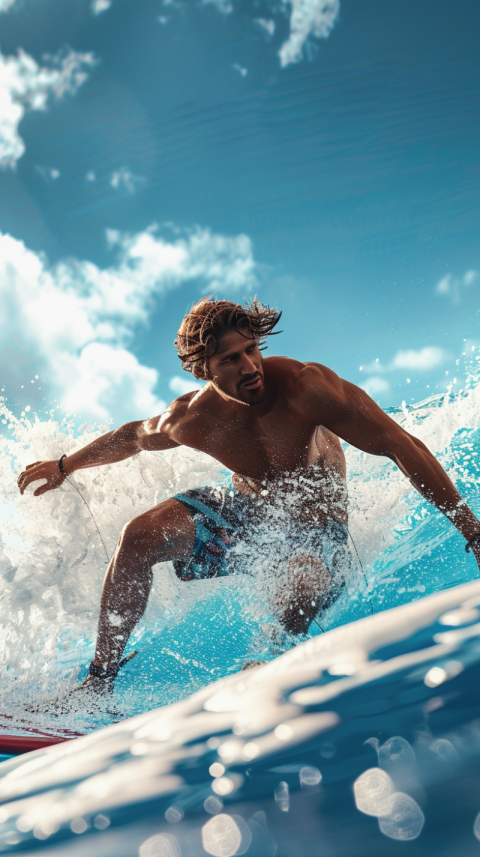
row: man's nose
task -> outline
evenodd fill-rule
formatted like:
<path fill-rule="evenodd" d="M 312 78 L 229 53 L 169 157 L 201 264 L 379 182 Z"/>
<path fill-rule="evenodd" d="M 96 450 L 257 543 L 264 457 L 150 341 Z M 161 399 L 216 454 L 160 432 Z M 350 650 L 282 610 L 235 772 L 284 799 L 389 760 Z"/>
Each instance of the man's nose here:
<path fill-rule="evenodd" d="M 253 359 L 247 355 L 244 354 L 241 366 L 241 374 L 252 374 L 258 370 Z"/>

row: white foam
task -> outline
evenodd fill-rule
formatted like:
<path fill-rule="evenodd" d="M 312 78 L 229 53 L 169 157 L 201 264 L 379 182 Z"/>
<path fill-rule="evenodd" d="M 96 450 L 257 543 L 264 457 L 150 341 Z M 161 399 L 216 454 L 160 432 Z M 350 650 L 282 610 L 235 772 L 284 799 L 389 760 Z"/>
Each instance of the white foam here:
<path fill-rule="evenodd" d="M 68 483 L 36 499 L 29 488 L 22 498 L 15 484 L 23 466 L 36 460 L 55 459 L 86 444 L 110 427 L 85 427 L 76 433 L 72 420 L 57 421 L 53 412 L 45 420 L 27 413 L 18 419 L 0 399 L 0 414 L 6 430 L 0 453 L 0 514 L 2 599 L 0 605 L 0 667 L 2 671 L 2 707 L 33 701 L 42 689 L 49 692 L 75 684 L 79 663 L 88 663 L 93 650 L 102 581 L 106 568 L 104 550 L 85 505 Z M 347 447 L 350 500 L 350 529 L 369 581 L 395 572 L 409 561 L 424 556 L 436 545 L 454 536 L 454 530 L 440 514 L 431 510 L 392 463 Z M 76 473 L 72 478 L 87 500 L 98 524 L 109 555 L 113 553 L 121 528 L 134 516 L 178 492 L 206 484 L 217 484 L 225 478 L 225 470 L 210 457 L 184 447 L 160 454 L 147 452 L 122 463 Z M 437 455 L 453 478 L 462 477 L 474 509 L 479 503 L 478 480 L 470 466 L 479 447 L 474 432 L 480 421 L 480 390 L 473 372 L 462 395 L 434 397 L 414 407 L 405 407 L 393 416 L 405 429 L 421 439 Z M 179 583 L 168 563 L 156 568 L 154 587 L 146 614 L 137 634 L 163 620 L 174 623 L 208 592 L 229 591 L 232 598 L 250 598 L 250 615 L 262 615 L 261 599 L 255 602 L 255 586 L 221 581 Z M 343 622 L 353 596 L 351 590 L 329 612 L 327 627 Z M 361 590 L 358 574 L 354 586 Z"/>

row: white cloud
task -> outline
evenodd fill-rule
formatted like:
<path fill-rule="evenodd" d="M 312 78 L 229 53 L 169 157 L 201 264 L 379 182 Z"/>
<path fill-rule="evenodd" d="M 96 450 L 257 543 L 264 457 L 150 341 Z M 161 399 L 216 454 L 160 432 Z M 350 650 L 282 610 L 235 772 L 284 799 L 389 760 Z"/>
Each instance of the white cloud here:
<path fill-rule="evenodd" d="M 366 381 L 362 386 L 365 391 L 372 397 L 377 396 L 382 394 L 386 394 L 390 392 L 390 386 L 387 380 L 380 376 L 372 376 L 366 380 Z"/>
<path fill-rule="evenodd" d="M 141 365 L 131 351 L 100 342 L 91 342 L 84 347 L 79 354 L 69 355 L 59 370 L 60 381 L 67 392 L 64 401 L 67 411 L 88 415 L 99 421 L 107 420 L 113 411 L 120 419 L 127 420 L 133 414 L 148 417 L 162 412 L 165 408 L 165 403 L 157 399 L 153 391 L 158 381 L 158 372 L 154 369 Z M 76 380 L 71 384 L 72 376 Z"/>
<path fill-rule="evenodd" d="M 398 351 L 388 365 L 382 364 L 378 358 L 374 362 L 361 366 L 362 370 L 368 373 L 382 373 L 396 371 L 403 369 L 407 369 L 421 371 L 427 371 L 439 365 L 450 358 L 450 353 L 438 346 L 428 346 L 417 350 L 413 349 L 401 350 Z"/>
<path fill-rule="evenodd" d="M 307 41 L 312 36 L 319 38 L 328 38 L 338 16 L 340 5 L 339 0 L 282 0 L 284 7 L 291 5 L 290 24 L 290 34 L 288 39 L 281 47 L 279 53 L 281 66 L 284 67 L 302 60 Z"/>
<path fill-rule="evenodd" d="M 0 53 L 0 167 L 13 168 L 25 150 L 25 145 L 19 134 L 19 125 L 27 110 L 46 110 L 51 98 L 59 99 L 68 94 L 74 94 L 87 78 L 89 69 L 97 63 L 92 53 L 77 53 L 71 50 L 52 56 L 45 56 L 46 67 L 40 67 L 32 57 L 20 50 L 17 56 L 6 57 Z"/>
<path fill-rule="evenodd" d="M 389 369 L 408 369 L 422 371 L 426 371 L 437 366 L 449 357 L 448 352 L 439 347 L 431 346 L 416 350 L 412 349 L 408 350 L 399 350 L 394 357 Z"/>
<path fill-rule="evenodd" d="M 122 190 L 126 190 L 130 193 L 134 193 L 144 184 L 145 180 L 142 176 L 135 175 L 125 166 L 121 166 L 118 171 L 113 172 L 110 178 L 110 185 L 115 189 Z"/>
<path fill-rule="evenodd" d="M 449 297 L 454 304 L 460 302 L 463 289 L 467 288 L 475 282 L 478 276 L 478 272 L 472 269 L 466 271 L 462 277 L 455 277 L 451 274 L 447 274 L 437 282 L 435 289 L 436 294 L 442 296 Z"/>
<path fill-rule="evenodd" d="M 277 13 L 282 6 L 284 12 L 289 10 L 290 18 L 290 32 L 288 38 L 282 45 L 278 53 L 282 67 L 299 62 L 303 59 L 305 52 L 308 56 L 312 52 L 311 37 L 319 38 L 328 38 L 336 22 L 340 7 L 340 0 L 281 0 L 281 6 L 271 0 L 272 14 Z M 202 0 L 202 5 L 214 5 L 221 14 L 230 14 L 233 10 L 232 0 Z M 274 20 L 263 18 L 254 18 L 254 23 L 261 27 L 270 38 L 274 33 L 276 28 Z M 164 0 L 163 6 L 176 5 L 173 0 Z"/>
<path fill-rule="evenodd" d="M 0 0 L 0 12 L 4 12 L 8 10 L 13 6 L 16 1 L 17 0 Z"/>
<path fill-rule="evenodd" d="M 180 396 L 193 391 L 198 391 L 202 389 L 204 385 L 196 382 L 188 377 L 175 376 L 170 379 L 169 386 L 170 390 L 178 396 Z"/>
<path fill-rule="evenodd" d="M 233 10 L 233 6 L 230 0 L 202 0 L 202 5 L 214 5 L 220 13 L 225 14 L 230 14 Z M 165 1 L 163 5 L 168 5 Z"/>
<path fill-rule="evenodd" d="M 96 181 L 96 175 L 94 171 L 88 171 L 85 176 L 85 180 L 92 183 Z"/>
<path fill-rule="evenodd" d="M 199 281 L 203 293 L 240 288 L 248 290 L 255 285 L 255 266 L 251 244 L 247 236 L 225 237 L 200 228 L 184 233 L 177 231 L 174 240 L 168 241 L 156 235 L 153 228 L 132 236 L 110 230 L 108 238 L 111 248 L 117 252 L 116 264 L 102 269 L 88 261 L 68 260 L 49 268 L 44 257 L 27 249 L 23 243 L 0 233 L 0 362 L 12 380 L 24 382 L 27 373 L 42 374 L 43 388 L 67 401 L 69 409 L 86 417 L 102 421 L 109 415 L 123 419 L 161 411 L 164 405 L 155 396 L 158 374 L 155 369 L 143 366 L 128 349 L 139 327 L 147 322 L 150 309 L 155 299 L 187 282 Z"/>
<path fill-rule="evenodd" d="M 248 69 L 239 65 L 240 64 L 236 63 L 232 65 L 232 68 L 237 71 L 243 77 L 247 76 L 248 70 Z"/>
<path fill-rule="evenodd" d="M 94 15 L 98 15 L 106 11 L 110 8 L 112 4 L 112 0 L 92 0 L 91 9 Z"/>
<path fill-rule="evenodd" d="M 261 18 L 254 19 L 254 23 L 261 27 L 268 36 L 272 37 L 275 31 L 276 26 L 274 20 Z"/>
<path fill-rule="evenodd" d="M 474 270 L 469 270 L 464 274 L 463 281 L 463 285 L 468 287 L 469 286 L 476 280 L 478 276 L 478 272 Z"/>

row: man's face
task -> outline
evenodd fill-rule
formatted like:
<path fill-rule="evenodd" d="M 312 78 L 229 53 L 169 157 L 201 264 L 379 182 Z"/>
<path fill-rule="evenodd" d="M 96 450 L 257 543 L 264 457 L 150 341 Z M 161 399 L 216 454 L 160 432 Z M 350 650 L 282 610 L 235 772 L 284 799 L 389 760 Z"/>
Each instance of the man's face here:
<path fill-rule="evenodd" d="M 265 393 L 263 367 L 263 359 L 256 340 L 250 337 L 250 333 L 246 330 L 244 336 L 236 330 L 224 335 L 219 341 L 217 352 L 207 360 L 208 369 L 215 384 L 225 393 L 250 405 L 258 404 L 263 400 Z"/>

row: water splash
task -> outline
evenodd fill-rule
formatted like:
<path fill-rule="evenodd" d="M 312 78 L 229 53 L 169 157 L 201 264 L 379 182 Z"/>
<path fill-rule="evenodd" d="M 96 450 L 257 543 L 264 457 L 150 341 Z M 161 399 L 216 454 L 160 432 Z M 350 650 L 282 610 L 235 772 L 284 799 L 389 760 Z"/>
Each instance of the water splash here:
<path fill-rule="evenodd" d="M 0 610 L 0 665 L 3 677 L 0 710 L 22 716 L 29 705 L 73 687 L 84 674 L 93 652 L 101 587 L 106 565 L 102 544 L 82 500 L 68 484 L 37 499 L 28 492 L 21 498 L 16 487 L 16 476 L 26 464 L 36 460 L 54 459 L 86 444 L 110 427 L 75 427 L 73 419 L 57 420 L 53 411 L 44 419 L 26 412 L 17 418 L 1 400 L 0 414 L 5 430 L 0 449 L 0 517 L 2 600 Z M 260 627 L 268 628 L 268 618 L 253 579 L 244 577 L 180 584 L 168 562 L 156 567 L 153 591 L 143 620 L 131 641 L 142 652 L 117 680 L 116 716 L 124 716 L 180 699 L 205 684 L 238 669 L 248 656 L 270 658 L 297 642 L 280 637 L 276 648 Z M 472 556 L 464 554 L 463 541 L 446 519 L 421 498 L 392 463 L 348 447 L 346 451 L 350 494 L 350 531 L 368 580 L 366 589 L 358 567 L 342 597 L 322 616 L 322 629 L 333 628 L 355 619 L 476 577 L 478 570 Z M 217 484 L 225 480 L 225 471 L 211 458 L 184 447 L 164 453 L 143 453 L 122 463 L 76 473 L 72 479 L 88 501 L 109 553 L 113 553 L 121 528 L 134 516 L 178 492 L 206 484 Z M 479 511 L 480 395 L 476 357 L 468 369 L 467 386 L 454 396 L 451 390 L 410 407 L 404 405 L 391 414 L 406 430 L 421 438 L 439 459 L 475 512 Z M 93 717 L 83 712 L 61 722 L 70 728 L 90 729 L 113 719 L 107 708 Z M 310 636 L 322 633 L 312 625 Z"/>

